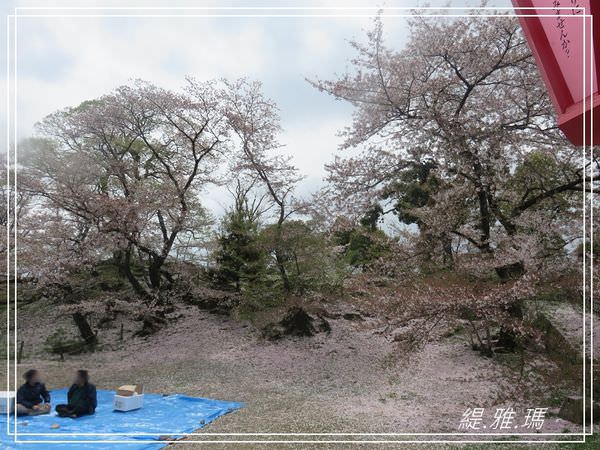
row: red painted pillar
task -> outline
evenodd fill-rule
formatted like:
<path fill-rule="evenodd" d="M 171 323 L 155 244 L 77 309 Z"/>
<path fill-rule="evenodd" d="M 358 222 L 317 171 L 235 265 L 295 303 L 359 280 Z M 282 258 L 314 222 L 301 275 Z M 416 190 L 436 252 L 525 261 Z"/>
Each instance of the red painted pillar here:
<path fill-rule="evenodd" d="M 526 37 L 556 110 L 558 126 L 573 144 L 578 145 L 600 144 L 600 95 L 598 87 L 598 63 L 600 59 L 600 0 L 512 0 Z"/>

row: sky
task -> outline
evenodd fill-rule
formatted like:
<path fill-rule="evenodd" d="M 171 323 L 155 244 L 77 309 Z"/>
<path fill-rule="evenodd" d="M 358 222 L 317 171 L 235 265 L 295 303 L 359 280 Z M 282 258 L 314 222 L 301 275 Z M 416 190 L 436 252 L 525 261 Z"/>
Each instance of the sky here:
<path fill-rule="evenodd" d="M 245 77 L 263 82 L 264 93 L 278 104 L 284 131 L 279 141 L 286 146 L 281 151 L 292 156 L 294 163 L 306 177 L 298 188 L 299 194 L 307 196 L 323 185 L 324 165 L 333 159 L 341 142 L 338 132 L 352 121 L 352 107 L 317 91 L 305 79 L 332 79 L 345 72 L 354 53 L 349 44 L 350 40 L 365 41 L 365 31 L 372 27 L 373 17 L 232 17 L 231 14 L 298 14 L 321 13 L 348 14 L 376 14 L 380 7 L 387 14 L 392 6 L 411 7 L 426 4 L 419 0 L 369 2 L 348 0 L 343 2 L 269 2 L 151 1 L 147 0 L 113 1 L 47 1 L 2 1 L 2 15 L 13 14 L 14 7 L 97 7 L 114 8 L 101 10 L 81 9 L 19 9 L 16 30 L 16 77 L 11 72 L 10 89 L 6 89 L 6 22 L 1 38 L 2 83 L 5 103 L 7 93 L 12 96 L 16 79 L 16 115 L 11 102 L 11 115 L 16 117 L 16 136 L 21 139 L 34 133 L 34 124 L 53 111 L 97 97 L 133 79 L 143 79 L 165 88 L 180 89 L 189 75 L 199 80 Z M 401 48 L 407 37 L 405 18 L 383 17 L 385 36 L 390 47 Z M 253 6 L 270 7 L 299 7 L 370 6 L 372 10 L 256 10 Z M 205 203 L 217 216 L 228 201 L 222 189 L 207 193 Z M 249 9 L 163 10 L 142 8 L 172 7 L 175 3 L 179 7 L 243 7 Z M 457 0 L 452 2 L 432 0 L 426 3 L 432 6 L 454 6 L 477 5 L 479 1 Z M 140 17 L 139 14 L 180 14 L 184 17 Z M 489 2 L 494 6 L 511 6 L 508 0 Z M 2 123 L 7 121 L 7 108 L 0 108 Z M 11 28 L 10 46 L 14 46 L 14 28 Z M 11 70 L 14 70 L 14 52 L 10 52 Z M 2 142 L 6 142 L 6 127 L 2 127 Z M 130 10 L 114 9 L 115 6 L 136 7 Z M 138 17 L 116 17 L 117 14 L 134 14 Z M 211 14 L 211 17 L 193 17 L 200 14 Z"/>

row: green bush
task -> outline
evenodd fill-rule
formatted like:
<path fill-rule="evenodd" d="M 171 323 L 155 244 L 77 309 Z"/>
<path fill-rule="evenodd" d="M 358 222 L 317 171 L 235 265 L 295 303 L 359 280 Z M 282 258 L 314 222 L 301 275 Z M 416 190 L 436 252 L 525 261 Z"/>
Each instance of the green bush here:
<path fill-rule="evenodd" d="M 88 348 L 83 340 L 69 338 L 66 332 L 63 328 L 59 328 L 47 338 L 45 342 L 45 349 L 50 353 L 60 355 L 62 361 L 64 359 L 64 355 L 67 354 L 71 355 L 85 352 Z"/>

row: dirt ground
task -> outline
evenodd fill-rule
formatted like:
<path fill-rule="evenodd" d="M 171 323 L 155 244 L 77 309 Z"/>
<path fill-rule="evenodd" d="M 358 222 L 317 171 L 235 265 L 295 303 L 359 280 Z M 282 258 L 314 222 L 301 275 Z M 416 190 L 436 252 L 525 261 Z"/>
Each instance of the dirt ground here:
<path fill-rule="evenodd" d="M 496 407 L 513 406 L 517 411 L 517 422 L 524 422 L 526 408 L 549 406 L 539 398 L 526 398 L 527 386 L 536 384 L 536 380 L 515 381 L 515 373 L 495 359 L 484 358 L 469 348 L 463 336 L 452 336 L 439 339 L 410 355 L 402 353 L 391 339 L 376 332 L 377 324 L 370 321 L 331 320 L 332 331 L 329 335 L 322 333 L 310 338 L 291 338 L 275 342 L 264 341 L 251 326 L 189 307 L 184 307 L 178 320 L 171 326 L 146 339 L 134 338 L 118 348 L 84 355 L 66 357 L 66 361 L 40 353 L 27 357 L 19 368 L 20 373 L 31 366 L 43 370 L 50 389 L 67 385 L 75 369 L 88 368 L 98 388 L 107 389 L 134 382 L 143 383 L 147 392 L 174 393 L 244 402 L 245 407 L 215 421 L 197 432 L 202 433 L 458 433 L 460 420 L 467 407 L 484 407 L 486 422 L 492 422 Z M 410 439 L 402 436 L 331 436 L 268 436 L 269 440 L 351 440 Z M 580 427 L 553 416 L 547 417 L 541 433 L 580 432 Z M 294 448 L 337 448 L 342 444 L 296 444 Z M 227 436 L 220 439 L 237 440 L 259 440 L 265 436 Z M 252 443 L 247 448 L 285 448 L 285 444 L 277 443 L 262 446 Z M 21 336 L 30 341 L 41 329 L 22 331 Z M 206 448 L 207 444 L 189 443 L 181 448 Z M 239 444 L 209 445 L 221 448 L 239 448 Z M 219 439 L 213 436 L 195 436 L 188 440 Z M 450 436 L 429 436 L 421 439 L 444 439 Z M 429 444 L 427 448 L 440 448 L 439 444 Z M 51 321 L 40 326 L 53 327 Z"/>

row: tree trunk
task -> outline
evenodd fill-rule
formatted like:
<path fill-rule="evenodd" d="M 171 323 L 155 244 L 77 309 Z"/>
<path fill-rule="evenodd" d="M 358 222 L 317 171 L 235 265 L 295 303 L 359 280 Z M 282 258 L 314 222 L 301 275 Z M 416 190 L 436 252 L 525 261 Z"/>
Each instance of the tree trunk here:
<path fill-rule="evenodd" d="M 485 253 L 491 253 L 492 251 L 490 244 L 490 230 L 492 222 L 492 218 L 490 212 L 490 206 L 488 202 L 488 190 L 482 181 L 484 177 L 484 171 L 480 162 L 476 160 L 473 165 L 474 171 L 476 176 L 476 180 L 475 184 L 477 189 L 477 195 L 479 207 L 480 221 L 479 225 L 480 231 L 480 250 Z"/>
<path fill-rule="evenodd" d="M 277 248 L 275 251 L 276 266 L 277 265 L 280 275 L 282 279 L 283 285 L 286 292 L 290 292 L 291 290 L 291 285 L 289 281 L 285 267 L 283 263 L 283 259 L 281 256 L 280 252 Z"/>
<path fill-rule="evenodd" d="M 127 249 L 119 258 L 119 272 L 126 277 L 136 293 L 142 297 L 147 298 L 150 296 L 146 289 L 142 286 L 131 270 L 131 249 Z"/>
<path fill-rule="evenodd" d="M 525 267 L 523 261 L 519 261 L 514 263 L 508 264 L 501 266 L 495 268 L 495 271 L 503 283 L 504 282 L 519 278 L 524 275 L 525 271 Z"/>
<path fill-rule="evenodd" d="M 489 206 L 487 200 L 487 196 L 482 187 L 478 195 L 480 214 L 480 229 L 481 233 L 480 237 L 481 245 L 481 250 L 485 252 L 490 252 L 490 245 L 489 241 L 490 237 L 490 215 Z"/>
<path fill-rule="evenodd" d="M 151 286 L 152 288 L 157 290 L 160 288 L 162 275 L 161 272 L 161 268 L 164 262 L 164 259 L 155 257 L 150 257 L 150 264 L 148 268 L 148 272 Z"/>
<path fill-rule="evenodd" d="M 97 344 L 97 338 L 92 329 L 87 319 L 83 314 L 79 312 L 72 313 L 72 317 L 79 331 L 81 337 L 84 341 L 87 347 L 91 349 Z"/>
<path fill-rule="evenodd" d="M 284 265 L 283 258 L 279 249 L 279 246 L 282 240 L 282 229 L 283 223 L 285 219 L 284 210 L 282 205 L 280 205 L 280 212 L 279 219 L 277 223 L 277 228 L 275 250 L 275 254 L 276 264 L 280 273 L 284 287 L 285 292 L 291 292 L 291 285 Z"/>
<path fill-rule="evenodd" d="M 448 264 L 452 267 L 454 260 L 452 245 L 452 241 L 450 236 L 446 234 L 445 233 L 442 237 L 443 248 L 444 256 L 443 254 L 443 259 L 444 263 Z"/>

